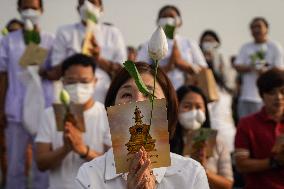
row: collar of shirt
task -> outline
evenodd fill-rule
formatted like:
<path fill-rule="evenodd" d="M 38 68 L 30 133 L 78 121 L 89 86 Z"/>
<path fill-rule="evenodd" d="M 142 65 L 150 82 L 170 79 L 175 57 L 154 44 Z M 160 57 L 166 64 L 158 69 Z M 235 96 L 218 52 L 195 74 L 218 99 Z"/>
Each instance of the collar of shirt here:
<path fill-rule="evenodd" d="M 112 149 L 108 151 L 106 155 L 106 163 L 105 180 L 111 180 L 121 176 L 121 177 L 126 178 L 127 173 L 125 174 L 116 174 L 115 162 L 114 161 L 113 149 Z M 159 168 L 155 168 L 153 169 L 153 173 L 156 178 L 156 180 L 159 184 L 161 182 L 164 177 L 166 173 L 167 168 L 166 167 L 163 167 Z M 170 173 L 167 173 L 167 175 L 172 173 L 174 171 L 174 172 L 178 172 L 178 170 L 173 171 L 172 169 Z"/>
<path fill-rule="evenodd" d="M 258 114 L 258 115 L 260 118 L 261 119 L 265 122 L 271 124 L 269 125 L 275 126 L 275 132 L 276 136 L 278 136 L 282 134 L 284 134 L 284 120 L 283 120 L 279 123 L 278 123 L 271 118 L 267 113 L 265 107 L 263 107 L 259 113 Z"/>

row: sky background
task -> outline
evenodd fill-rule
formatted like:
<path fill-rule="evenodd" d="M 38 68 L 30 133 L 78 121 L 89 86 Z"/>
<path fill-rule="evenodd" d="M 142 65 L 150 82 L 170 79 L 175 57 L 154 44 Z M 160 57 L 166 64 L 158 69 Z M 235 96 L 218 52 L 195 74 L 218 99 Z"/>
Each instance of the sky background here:
<path fill-rule="evenodd" d="M 283 19 L 284 15 L 283 9 L 284 5 L 284 0 L 103 0 L 105 10 L 103 20 L 112 23 L 121 30 L 125 38 L 126 44 L 137 46 L 149 39 L 152 33 L 155 29 L 155 23 L 158 11 L 163 5 L 170 4 L 176 5 L 180 9 L 183 20 L 183 25 L 179 31 L 180 34 L 192 40 L 198 41 L 201 34 L 205 29 L 213 29 L 218 33 L 222 41 L 222 50 L 227 57 L 236 54 L 243 43 L 251 40 L 248 24 L 254 16 L 263 16 L 270 22 L 270 38 L 281 43 L 284 47 L 284 23 Z M 77 0 L 44 0 L 45 6 L 45 13 L 41 21 L 42 28 L 48 32 L 55 33 L 58 26 L 73 23 L 79 19 L 76 9 Z M 10 18 L 19 17 L 17 11 L 16 4 L 16 0 L 0 0 L 0 27 L 2 28 Z"/>

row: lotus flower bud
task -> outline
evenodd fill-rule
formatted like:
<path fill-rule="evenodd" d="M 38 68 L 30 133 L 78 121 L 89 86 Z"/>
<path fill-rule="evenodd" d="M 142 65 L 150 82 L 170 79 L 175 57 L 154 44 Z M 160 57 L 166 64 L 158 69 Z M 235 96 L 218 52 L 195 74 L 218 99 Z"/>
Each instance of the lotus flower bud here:
<path fill-rule="evenodd" d="M 60 99 L 61 103 L 65 105 L 66 106 L 68 106 L 70 103 L 70 97 L 67 91 L 63 89 L 60 93 Z"/>
<path fill-rule="evenodd" d="M 28 31 L 33 31 L 34 30 L 34 26 L 31 20 L 30 19 L 26 19 L 25 22 L 25 30 Z"/>
<path fill-rule="evenodd" d="M 168 49 L 168 45 L 166 36 L 163 29 L 159 26 L 153 34 L 149 42 L 148 47 L 148 51 L 149 55 L 153 60 L 157 61 L 163 59 L 167 55 Z"/>

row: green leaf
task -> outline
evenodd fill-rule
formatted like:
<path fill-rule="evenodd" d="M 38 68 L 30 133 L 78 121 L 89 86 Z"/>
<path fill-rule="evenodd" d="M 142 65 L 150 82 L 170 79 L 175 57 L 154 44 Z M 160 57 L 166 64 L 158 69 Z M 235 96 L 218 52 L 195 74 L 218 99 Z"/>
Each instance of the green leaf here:
<path fill-rule="evenodd" d="M 207 128 L 202 128 L 198 130 L 198 135 L 196 135 L 193 139 L 194 142 L 203 142 L 207 140 L 212 134 L 212 130 Z"/>
<path fill-rule="evenodd" d="M 24 40 L 26 45 L 30 44 L 31 42 L 36 44 L 40 44 L 41 41 L 40 34 L 38 31 L 34 31 L 35 30 L 31 31 L 24 31 Z"/>
<path fill-rule="evenodd" d="M 163 28 L 166 35 L 168 39 L 173 39 L 174 38 L 175 26 L 167 25 Z"/>
<path fill-rule="evenodd" d="M 152 94 L 151 93 L 146 86 L 143 81 L 140 74 L 139 73 L 136 67 L 134 62 L 128 60 L 126 61 L 125 61 L 123 65 L 124 65 L 125 68 L 134 80 L 140 92 L 144 94 L 145 95 L 150 95 L 151 98 L 152 96 Z"/>
<path fill-rule="evenodd" d="M 89 12 L 87 12 L 86 15 L 87 15 L 87 19 L 95 23 L 96 25 L 98 21 L 96 16 L 93 14 Z"/>
<path fill-rule="evenodd" d="M 7 28 L 5 28 L 7 27 L 3 28 L 1 32 L 3 36 L 6 36 L 9 32 Z"/>

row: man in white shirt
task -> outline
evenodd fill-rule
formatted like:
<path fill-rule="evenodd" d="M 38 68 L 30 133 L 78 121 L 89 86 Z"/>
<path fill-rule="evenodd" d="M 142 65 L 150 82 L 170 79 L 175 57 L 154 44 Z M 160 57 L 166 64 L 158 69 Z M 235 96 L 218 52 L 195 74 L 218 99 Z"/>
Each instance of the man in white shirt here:
<path fill-rule="evenodd" d="M 94 97 L 97 101 L 104 103 L 105 96 L 109 86 L 111 80 L 110 76 L 114 74 L 121 66 L 120 65 L 127 59 L 127 55 L 126 48 L 121 32 L 115 27 L 109 24 L 104 24 L 100 22 L 100 18 L 103 11 L 103 7 L 102 0 L 78 0 L 78 5 L 77 9 L 81 17 L 81 21 L 77 23 L 59 28 L 57 32 L 52 54 L 52 62 L 53 66 L 59 65 L 65 58 L 74 54 L 82 52 L 82 45 L 84 41 L 85 37 L 86 29 L 86 20 L 85 16 L 86 4 L 94 11 L 94 15 L 96 16 L 97 22 L 93 31 L 94 41 L 92 52 L 93 56 L 97 63 L 98 67 L 96 70 L 96 76 L 98 80 L 96 87 L 96 93 Z"/>
<path fill-rule="evenodd" d="M 239 117 L 243 117 L 252 113 L 259 111 L 262 105 L 262 101 L 258 93 L 256 85 L 256 81 L 260 73 L 262 73 L 268 69 L 273 67 L 284 68 L 283 49 L 279 44 L 272 41 L 268 39 L 268 34 L 269 24 L 263 17 L 258 17 L 253 19 L 250 25 L 251 33 L 255 41 L 247 43 L 243 45 L 238 55 L 234 64 L 237 71 L 242 74 L 242 80 L 241 93 L 238 107 L 238 111 Z"/>
<path fill-rule="evenodd" d="M 104 106 L 100 103 L 93 100 L 94 87 L 96 83 L 95 73 L 95 65 L 92 58 L 81 54 L 76 54 L 64 60 L 62 64 L 63 84 L 65 89 L 70 96 L 71 103 L 76 104 L 82 104 L 84 108 L 85 133 L 80 132 L 78 128 L 70 122 L 66 122 L 64 126 L 64 132 L 57 131 L 55 116 L 55 113 L 53 107 L 48 108 L 43 114 L 36 139 L 37 149 L 37 159 L 36 159 L 38 166 L 41 170 L 49 170 L 49 189 L 76 189 L 75 182 L 75 177 L 80 166 L 85 162 L 102 155 L 111 145 L 111 141 L 107 116 Z"/>

